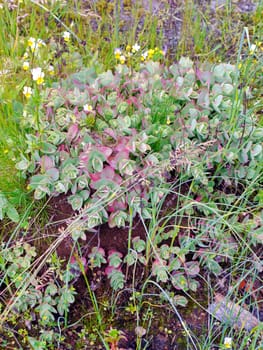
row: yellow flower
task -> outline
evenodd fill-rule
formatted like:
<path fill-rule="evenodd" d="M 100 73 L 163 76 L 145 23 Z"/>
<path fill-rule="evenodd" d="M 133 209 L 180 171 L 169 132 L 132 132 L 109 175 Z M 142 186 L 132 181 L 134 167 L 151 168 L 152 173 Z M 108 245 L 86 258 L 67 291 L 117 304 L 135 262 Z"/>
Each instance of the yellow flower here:
<path fill-rule="evenodd" d="M 31 97 L 33 91 L 31 87 L 24 86 L 23 91 L 24 96 L 28 99 Z"/>
<path fill-rule="evenodd" d="M 129 52 L 131 51 L 131 46 L 129 45 L 126 46 L 126 51 Z"/>
<path fill-rule="evenodd" d="M 28 46 L 30 47 L 34 46 L 32 47 L 35 47 L 36 41 L 36 39 L 32 37 L 31 36 L 28 40 Z"/>
<path fill-rule="evenodd" d="M 242 63 L 239 63 L 238 66 L 239 71 L 242 67 Z"/>
<path fill-rule="evenodd" d="M 148 52 L 148 56 L 150 60 L 153 56 L 155 52 L 154 49 L 149 49 Z"/>
<path fill-rule="evenodd" d="M 29 57 L 28 52 L 25 52 L 23 56 L 23 59 L 27 59 Z"/>
<path fill-rule="evenodd" d="M 64 31 L 62 36 L 63 36 L 65 42 L 69 42 L 70 40 L 70 33 L 68 31 Z"/>
<path fill-rule="evenodd" d="M 54 74 L 54 67 L 51 65 L 49 65 L 48 70 L 49 75 L 53 76 Z"/>
<path fill-rule="evenodd" d="M 228 337 L 225 337 L 224 340 L 224 347 L 227 349 L 232 349 L 232 338 Z"/>
<path fill-rule="evenodd" d="M 34 53 L 37 48 L 39 47 L 38 43 L 40 39 L 39 38 L 37 42 L 36 39 L 32 37 L 28 39 L 28 47 L 30 47 L 31 51 Z"/>
<path fill-rule="evenodd" d="M 119 59 L 121 64 L 124 64 L 126 60 L 126 57 L 123 55 L 121 55 Z"/>
<path fill-rule="evenodd" d="M 22 65 L 24 71 L 30 70 L 29 69 L 29 62 L 28 61 L 24 61 L 23 63 L 23 67 Z"/>
<path fill-rule="evenodd" d="M 114 51 L 115 58 L 118 60 L 120 59 L 122 52 L 120 48 L 116 48 Z"/>
<path fill-rule="evenodd" d="M 43 84 L 44 80 L 44 73 L 40 67 L 36 68 L 35 68 L 31 70 L 33 80 L 36 81 L 37 85 L 39 85 Z"/>
<path fill-rule="evenodd" d="M 90 112 L 94 109 L 93 108 L 91 105 L 87 104 L 86 103 L 83 107 L 83 110 L 86 112 Z"/>
<path fill-rule="evenodd" d="M 167 125 L 170 125 L 171 121 L 168 115 L 166 122 Z"/>

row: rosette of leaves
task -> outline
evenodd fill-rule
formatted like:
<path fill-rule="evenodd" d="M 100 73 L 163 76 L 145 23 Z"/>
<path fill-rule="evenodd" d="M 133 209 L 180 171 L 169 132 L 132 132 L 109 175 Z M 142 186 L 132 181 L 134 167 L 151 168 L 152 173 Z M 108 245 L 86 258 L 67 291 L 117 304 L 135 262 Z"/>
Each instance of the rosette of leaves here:
<path fill-rule="evenodd" d="M 145 176 L 158 187 L 165 186 L 164 177 L 149 170 L 155 156 L 155 164 L 169 158 L 170 152 L 181 148 L 190 149 L 185 158 L 176 157 L 181 166 L 175 166 L 177 172 L 194 179 L 195 186 L 211 186 L 211 192 L 215 183 L 208 181 L 208 176 L 216 172 L 218 179 L 238 178 L 242 181 L 251 179 L 259 175 L 260 169 L 258 165 L 262 160 L 262 128 L 256 126 L 252 113 L 245 113 L 242 101 L 243 92 L 239 88 L 237 82 L 239 74 L 235 66 L 229 64 L 207 65 L 196 67 L 190 59 L 184 58 L 168 68 L 156 62 L 147 62 L 131 75 L 129 69 L 118 67 L 114 73 L 110 71 L 97 75 L 93 69 L 82 70 L 42 93 L 43 105 L 34 112 L 34 101 L 29 101 L 27 106 L 29 118 L 28 124 L 27 149 L 17 166 L 25 175 L 30 177 L 30 185 L 36 199 L 52 195 L 67 194 L 74 210 L 78 210 L 97 201 L 107 209 L 107 216 L 101 217 L 96 223 L 108 221 L 111 226 L 123 226 L 128 217 L 128 207 L 134 202 L 134 216 L 139 210 L 145 218 L 150 218 L 149 192 L 154 190 L 147 183 Z M 202 149 L 202 144 L 214 141 L 208 149 Z M 37 117 L 33 114 L 37 112 L 38 123 L 29 122 Z M 85 104 L 91 106 L 87 112 L 84 108 Z M 126 192 L 135 191 L 132 198 Z M 144 210 L 136 204 L 142 201 Z"/>

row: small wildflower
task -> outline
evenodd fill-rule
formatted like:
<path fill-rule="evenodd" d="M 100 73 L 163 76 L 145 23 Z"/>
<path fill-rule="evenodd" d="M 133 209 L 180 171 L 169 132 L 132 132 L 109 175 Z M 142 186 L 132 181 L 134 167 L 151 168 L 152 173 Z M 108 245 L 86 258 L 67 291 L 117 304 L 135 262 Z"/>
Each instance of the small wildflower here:
<path fill-rule="evenodd" d="M 139 51 L 140 50 L 140 46 L 136 43 L 132 46 L 132 53 L 135 53 Z"/>
<path fill-rule="evenodd" d="M 254 44 L 253 43 L 250 47 L 250 49 L 249 54 L 252 55 L 254 54 L 257 48 L 258 47 Z"/>
<path fill-rule="evenodd" d="M 45 42 L 41 39 L 37 39 L 36 46 L 37 44 L 37 48 L 38 47 L 46 46 Z"/>
<path fill-rule="evenodd" d="M 63 36 L 65 42 L 69 42 L 70 40 L 70 33 L 68 31 L 64 31 L 62 36 Z"/>
<path fill-rule="evenodd" d="M 121 64 L 124 64 L 126 60 L 125 56 L 123 55 L 121 55 L 119 59 Z"/>
<path fill-rule="evenodd" d="M 35 47 L 36 41 L 36 39 L 32 37 L 31 36 L 28 40 L 28 46 L 31 47 Z"/>
<path fill-rule="evenodd" d="M 153 49 L 149 49 L 148 52 L 148 56 L 150 60 L 153 56 L 155 52 Z"/>
<path fill-rule="evenodd" d="M 25 52 L 23 56 L 23 60 L 24 58 L 26 60 L 29 56 L 28 52 Z"/>
<path fill-rule="evenodd" d="M 126 46 L 126 51 L 129 52 L 131 51 L 131 46 L 129 45 Z"/>
<path fill-rule="evenodd" d="M 87 104 L 86 103 L 83 107 L 83 110 L 86 112 L 90 112 L 94 109 L 93 108 L 91 105 Z"/>
<path fill-rule="evenodd" d="M 242 67 L 242 63 L 239 63 L 238 66 L 239 71 Z"/>
<path fill-rule="evenodd" d="M 53 65 L 49 65 L 48 70 L 49 75 L 53 76 L 54 74 L 54 66 Z"/>
<path fill-rule="evenodd" d="M 115 58 L 118 60 L 120 59 L 122 52 L 120 48 L 116 48 L 114 51 Z"/>
<path fill-rule="evenodd" d="M 171 123 L 170 117 L 168 115 L 166 122 L 167 125 L 170 125 Z"/>
<path fill-rule="evenodd" d="M 24 71 L 28 71 L 29 70 L 29 66 L 30 66 L 28 61 L 24 61 L 23 64 L 22 68 L 23 68 Z"/>
<path fill-rule="evenodd" d="M 40 40 L 39 38 L 36 42 L 36 39 L 32 37 L 28 39 L 28 47 L 30 47 L 31 51 L 34 53 L 39 46 L 38 43 L 39 39 Z"/>
<path fill-rule="evenodd" d="M 141 57 L 141 61 L 145 61 L 147 59 L 148 55 L 148 51 L 147 51 L 143 53 L 142 53 Z"/>
<path fill-rule="evenodd" d="M 36 81 L 37 85 L 39 85 L 43 84 L 44 80 L 44 73 L 40 67 L 36 68 L 35 68 L 31 70 L 33 80 Z"/>
<path fill-rule="evenodd" d="M 232 347 L 232 338 L 228 337 L 225 337 L 224 340 L 224 347 L 227 349 L 231 349 Z"/>
<path fill-rule="evenodd" d="M 23 92 L 24 95 L 28 100 L 31 96 L 33 91 L 31 87 L 25 86 L 24 85 Z M 23 114 L 24 116 L 24 113 Z"/>

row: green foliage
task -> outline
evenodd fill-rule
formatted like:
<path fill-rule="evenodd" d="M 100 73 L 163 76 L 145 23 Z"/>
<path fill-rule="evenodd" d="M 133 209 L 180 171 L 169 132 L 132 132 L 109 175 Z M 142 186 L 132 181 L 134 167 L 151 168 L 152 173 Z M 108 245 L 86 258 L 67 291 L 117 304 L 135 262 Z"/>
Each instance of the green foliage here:
<path fill-rule="evenodd" d="M 123 227 L 128 217 L 127 207 L 132 207 L 134 216 L 140 211 L 144 218 L 151 218 L 151 207 L 149 191 L 166 187 L 165 169 L 175 169 L 178 174 L 186 172 L 189 178 L 193 177 L 196 186 L 211 186 L 211 192 L 216 183 L 208 181 L 208 174 L 215 173 L 224 180 L 235 178 L 239 181 L 249 181 L 259 175 L 261 169 L 258 165 L 262 160 L 262 147 L 260 143 L 263 134 L 262 127 L 257 127 L 252 113 L 243 114 L 242 93 L 236 82 L 240 73 L 235 66 L 221 63 L 217 65 L 195 67 L 190 58 L 181 58 L 178 64 L 174 64 L 168 68 L 151 61 L 141 65 L 138 72 L 131 77 L 129 69 L 125 66 L 119 66 L 115 73 L 108 71 L 97 76 L 93 69 L 83 70 L 63 81 L 59 86 L 45 90 L 42 94 L 42 105 L 38 122 L 32 129 L 34 118 L 34 100 L 29 101 L 26 109 L 29 131 L 26 139 L 35 141 L 28 143 L 26 154 L 17 165 L 25 176 L 30 176 L 30 187 L 34 192 L 35 199 L 40 199 L 48 195 L 67 194 L 73 210 L 80 210 L 85 205 L 91 208 L 94 201 L 101 201 L 107 210 L 92 214 L 90 228 L 108 220 L 110 227 Z M 94 115 L 94 125 L 87 125 L 85 121 L 88 115 Z M 154 183 L 154 189 L 147 186 L 148 181 Z M 127 196 L 123 195 L 128 188 L 130 192 Z M 138 203 L 143 203 L 142 213 Z"/>
<path fill-rule="evenodd" d="M 2 251 L 0 261 L 0 282 L 5 288 L 9 295 L 11 308 L 10 313 L 17 317 L 24 318 L 27 324 L 31 324 L 32 319 L 37 320 L 42 328 L 43 326 L 43 332 L 48 331 L 52 328 L 58 315 L 63 316 L 69 312 L 70 306 L 75 300 L 75 290 L 73 286 L 68 284 L 76 275 L 72 273 L 65 283 L 61 277 L 64 273 L 62 268 L 56 271 L 52 263 L 46 266 L 45 272 L 36 276 L 32 273 L 31 269 L 36 252 L 35 248 L 27 243 L 21 244 L 17 244 L 8 248 L 2 245 Z M 31 345 L 37 349 L 39 349 L 47 343 L 41 336 L 39 340 L 29 337 L 28 340 Z M 27 320 L 27 315 L 30 311 L 31 320 Z M 73 264 L 70 264 L 70 268 L 73 269 Z M 54 341 L 53 336 L 49 343 Z M 26 292 L 24 289 L 26 285 Z"/>
<path fill-rule="evenodd" d="M 5 215 L 11 220 L 14 222 L 18 222 L 19 220 L 19 215 L 15 207 L 9 202 L 4 194 L 0 192 L 0 220 L 2 220 L 3 219 Z"/>

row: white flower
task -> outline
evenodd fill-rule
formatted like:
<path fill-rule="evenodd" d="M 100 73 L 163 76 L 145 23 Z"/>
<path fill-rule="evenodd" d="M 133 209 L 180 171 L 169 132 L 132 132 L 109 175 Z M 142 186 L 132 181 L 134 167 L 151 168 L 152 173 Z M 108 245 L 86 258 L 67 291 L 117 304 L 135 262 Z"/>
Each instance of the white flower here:
<path fill-rule="evenodd" d="M 33 91 L 31 87 L 25 86 L 24 85 L 23 92 L 23 93 L 28 100 L 31 96 Z M 24 111 L 23 114 L 24 116 Z"/>
<path fill-rule="evenodd" d="M 31 51 L 34 53 L 38 47 L 38 45 L 36 39 L 32 37 L 31 36 L 28 40 L 28 47 L 30 47 Z"/>
<path fill-rule="evenodd" d="M 136 43 L 132 46 L 132 52 L 135 53 L 139 51 L 140 50 L 140 46 Z"/>
<path fill-rule="evenodd" d="M 37 47 L 39 47 L 46 46 L 45 42 L 41 39 L 37 39 L 37 43 L 36 41 Z"/>
<path fill-rule="evenodd" d="M 119 58 L 120 63 L 123 64 L 125 63 L 126 59 L 127 58 L 123 55 L 122 54 Z"/>
<path fill-rule="evenodd" d="M 90 112 L 94 109 L 93 108 L 91 105 L 87 104 L 86 103 L 83 107 L 83 110 L 86 112 Z"/>
<path fill-rule="evenodd" d="M 51 76 L 54 75 L 54 66 L 53 65 L 49 65 L 48 70 L 48 72 Z"/>
<path fill-rule="evenodd" d="M 35 38 L 31 37 L 28 39 L 28 46 L 30 47 L 35 46 L 36 40 Z"/>
<path fill-rule="evenodd" d="M 43 84 L 44 80 L 44 73 L 40 67 L 36 68 L 35 68 L 31 70 L 33 80 L 39 85 Z"/>
<path fill-rule="evenodd" d="M 114 53 L 116 59 L 119 59 L 122 53 L 121 49 L 119 48 L 115 48 Z"/>
<path fill-rule="evenodd" d="M 22 65 L 24 71 L 30 70 L 29 69 L 29 62 L 28 61 L 24 61 L 23 63 L 23 67 Z"/>
<path fill-rule="evenodd" d="M 258 47 L 254 44 L 253 43 L 250 47 L 250 52 L 249 52 L 251 55 L 254 54 L 257 48 Z"/>
<path fill-rule="evenodd" d="M 224 347 L 227 349 L 232 349 L 232 338 L 230 337 L 225 337 L 224 340 Z"/>
<path fill-rule="evenodd" d="M 145 61 L 147 59 L 148 55 L 148 51 L 147 51 L 143 53 L 142 52 L 141 59 L 143 61 Z"/>
<path fill-rule="evenodd" d="M 62 36 L 63 36 L 65 42 L 69 42 L 70 38 L 70 33 L 68 31 L 64 31 Z"/>

